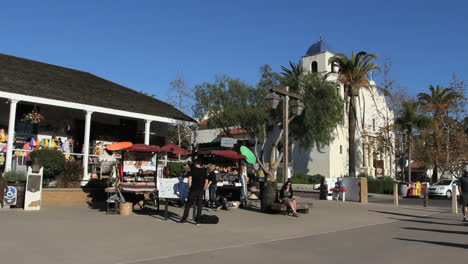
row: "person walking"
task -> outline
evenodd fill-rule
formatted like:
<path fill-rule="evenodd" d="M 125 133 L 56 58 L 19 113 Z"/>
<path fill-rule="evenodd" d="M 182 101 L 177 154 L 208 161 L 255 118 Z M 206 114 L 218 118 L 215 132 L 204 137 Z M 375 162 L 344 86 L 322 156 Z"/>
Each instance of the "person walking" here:
<path fill-rule="evenodd" d="M 468 222 L 468 168 L 465 168 L 465 170 L 463 176 L 459 178 L 457 185 L 458 185 L 458 189 L 460 194 L 460 199 L 462 207 L 463 220 L 464 222 Z"/>
<path fill-rule="evenodd" d="M 196 160 L 194 163 L 194 168 L 187 174 L 188 178 L 189 192 L 183 215 L 179 223 L 186 223 L 191 206 L 196 202 L 197 206 L 197 215 L 195 221 L 198 225 L 202 212 L 203 206 L 203 199 L 204 193 L 208 186 L 207 170 L 200 165 L 202 165 L 200 160 Z"/>

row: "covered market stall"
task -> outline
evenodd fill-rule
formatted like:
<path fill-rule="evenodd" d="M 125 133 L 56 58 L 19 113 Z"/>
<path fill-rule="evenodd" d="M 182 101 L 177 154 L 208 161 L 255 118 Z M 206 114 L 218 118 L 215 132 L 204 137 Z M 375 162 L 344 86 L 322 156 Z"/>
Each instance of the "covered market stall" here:
<path fill-rule="evenodd" d="M 245 201 L 246 199 L 246 180 L 247 176 L 244 161 L 246 157 L 232 150 L 204 150 L 197 153 L 197 157 L 202 160 L 203 164 L 212 164 L 216 166 L 217 194 L 218 198 L 233 202 L 237 205 Z"/>

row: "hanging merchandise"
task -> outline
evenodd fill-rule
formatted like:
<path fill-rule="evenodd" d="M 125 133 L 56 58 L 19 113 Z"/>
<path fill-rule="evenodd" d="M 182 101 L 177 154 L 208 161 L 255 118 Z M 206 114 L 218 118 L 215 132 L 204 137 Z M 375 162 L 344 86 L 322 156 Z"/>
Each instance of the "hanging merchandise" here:
<path fill-rule="evenodd" d="M 0 142 L 2 142 L 2 143 L 7 141 L 7 134 L 6 134 L 4 129 L 0 129 Z"/>
<path fill-rule="evenodd" d="M 35 105 L 32 111 L 24 116 L 24 120 L 27 121 L 29 121 L 31 123 L 40 123 L 44 118 L 38 111 L 36 105 Z"/>
<path fill-rule="evenodd" d="M 35 147 L 36 146 L 36 142 L 34 138 L 31 138 L 29 145 L 31 147 Z"/>

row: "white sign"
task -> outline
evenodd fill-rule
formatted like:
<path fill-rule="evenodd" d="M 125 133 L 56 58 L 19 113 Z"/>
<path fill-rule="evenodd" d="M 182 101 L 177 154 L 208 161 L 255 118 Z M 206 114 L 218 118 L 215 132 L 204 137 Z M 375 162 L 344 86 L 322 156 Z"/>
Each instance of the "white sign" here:
<path fill-rule="evenodd" d="M 221 146 L 224 147 L 235 147 L 233 146 L 237 143 L 237 139 L 231 138 L 221 138 Z"/>
<path fill-rule="evenodd" d="M 178 199 L 181 197 L 185 197 L 187 196 L 188 188 L 188 179 L 186 178 L 163 178 L 159 179 L 159 184 L 158 188 L 159 192 L 159 197 L 161 198 Z"/>
<path fill-rule="evenodd" d="M 24 210 L 40 210 L 42 197 L 42 185 L 43 171 L 43 167 L 36 173 L 33 172 L 31 167 L 28 167 L 27 181 L 26 185 L 25 198 Z"/>

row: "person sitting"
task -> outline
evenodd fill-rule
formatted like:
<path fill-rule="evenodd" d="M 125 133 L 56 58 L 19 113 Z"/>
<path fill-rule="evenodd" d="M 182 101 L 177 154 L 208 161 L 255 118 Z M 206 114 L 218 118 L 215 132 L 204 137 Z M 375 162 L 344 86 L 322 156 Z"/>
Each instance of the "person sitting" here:
<path fill-rule="evenodd" d="M 291 182 L 288 179 L 288 181 L 284 183 L 284 184 L 280 191 L 280 199 L 281 203 L 287 205 L 288 209 L 290 209 L 292 212 L 294 217 L 298 217 L 298 215 L 296 209 L 297 205 L 295 200 L 293 197 L 293 191 Z"/>
<path fill-rule="evenodd" d="M 343 200 L 344 202 L 344 194 L 346 191 L 345 184 L 344 186 L 343 180 L 340 176 L 335 183 L 335 187 L 332 190 L 333 198 L 337 200 L 338 201 L 340 197 L 340 195 Z"/>

